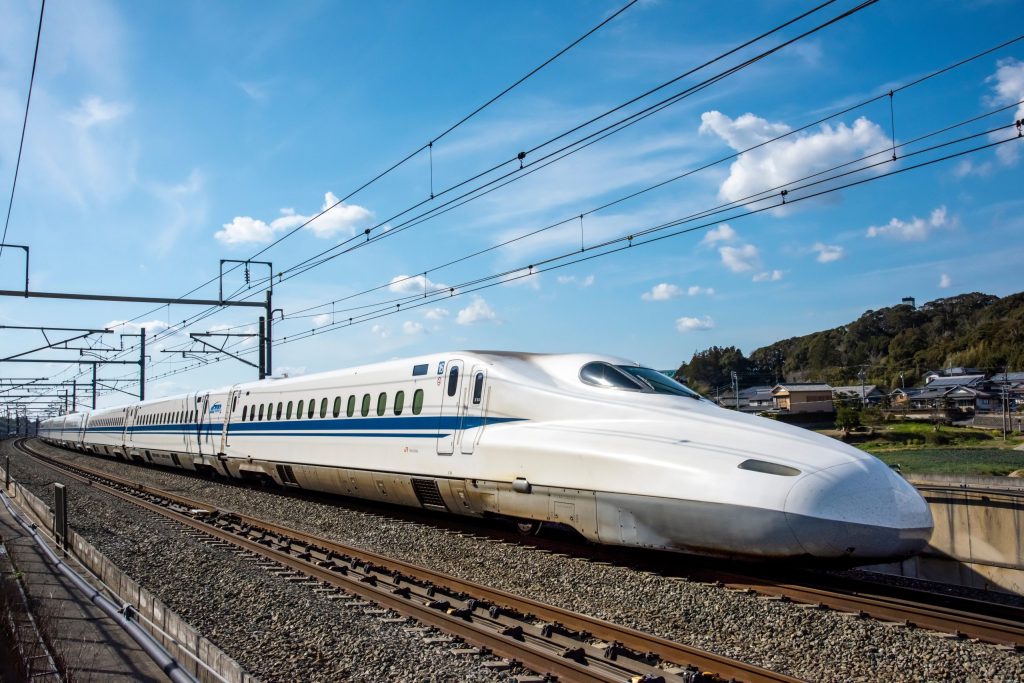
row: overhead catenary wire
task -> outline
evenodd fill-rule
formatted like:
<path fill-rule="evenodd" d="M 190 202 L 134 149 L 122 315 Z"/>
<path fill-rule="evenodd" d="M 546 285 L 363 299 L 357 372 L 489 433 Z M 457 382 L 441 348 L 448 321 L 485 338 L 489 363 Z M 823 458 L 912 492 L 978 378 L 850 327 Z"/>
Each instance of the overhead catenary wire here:
<path fill-rule="evenodd" d="M 576 250 L 570 253 L 577 258 L 558 263 L 564 255 L 536 261 L 528 267 L 520 267 L 475 280 L 468 285 L 457 285 L 456 292 L 447 297 L 463 296 L 521 279 L 647 245 L 707 228 L 721 223 L 719 219 L 636 242 L 636 237 L 678 226 L 693 219 L 683 218 L 640 231 L 626 237 L 616 238 L 587 248 L 588 253 L 608 246 L 613 248 L 580 256 Z M 796 197 L 780 198 L 774 203 L 731 216 L 727 220 L 734 221 L 776 209 L 786 204 L 790 205 L 954 159 L 1022 139 L 1018 134 L 1014 135 L 877 175 L 858 179 Z M 280 338 L 274 346 L 281 346 L 356 324 L 365 323 L 399 313 L 389 306 L 381 310 L 355 317 L 351 320 Z M 904 160 L 912 156 L 962 142 L 968 139 L 988 136 L 996 131 L 1016 128 L 1016 122 L 903 155 Z M 873 165 L 807 184 L 803 188 L 812 187 L 852 173 L 870 169 Z M 412 302 L 401 311 L 436 304 L 436 300 Z M 177 374 L 192 368 L 185 368 L 156 376 L 154 380 Z M 875 165 L 894 163 L 890 158 Z"/>
<path fill-rule="evenodd" d="M 387 168 L 305 222 L 252 255 L 248 260 L 255 259 L 290 236 L 329 211 L 373 184 L 398 168 L 464 124 L 588 38 L 615 19 L 639 1 L 631 0 L 616 11 L 607 16 L 603 20 L 485 102 L 431 139 L 429 143 L 418 148 Z M 185 294 L 183 298 L 217 281 L 217 278 L 212 278 Z M 156 308 L 139 315 L 126 322 L 134 322 L 160 310 Z M 228 273 L 234 272 L 241 264 L 235 264 L 228 269 Z"/>
<path fill-rule="evenodd" d="M 28 118 L 38 58 L 45 7 L 45 0 L 41 0 L 39 18 L 34 53 L 23 121 L 8 207 L 5 220 L 3 234 L 0 238 L 0 257 L 3 252 L 3 245 L 6 241 L 17 183 L 27 127 Z"/>
<path fill-rule="evenodd" d="M 830 0 L 737 46 L 624 103 L 552 137 L 517 155 L 435 193 L 434 198 L 443 196 L 517 161 L 521 164 L 513 169 L 398 225 L 390 226 L 390 222 L 422 207 L 432 200 L 422 200 L 394 214 L 346 240 L 279 272 L 277 278 L 297 270 L 299 275 L 335 258 L 341 254 L 326 255 L 365 237 L 367 242 L 360 242 L 359 248 L 404 231 L 412 221 L 420 220 L 488 187 L 519 175 L 526 175 L 523 171 L 556 157 L 560 160 L 588 146 L 587 142 L 595 138 L 600 141 L 631 126 L 792 45 L 878 2 L 878 0 L 867 0 L 813 28 L 715 75 L 573 141 L 530 162 L 522 163 L 527 156 L 664 88 L 760 41 L 834 2 Z M 389 228 L 373 238 L 370 233 L 384 227 Z"/>
<path fill-rule="evenodd" d="M 749 40 L 734 48 L 707 61 L 702 65 L 695 67 L 672 79 L 623 104 L 616 107 L 602 115 L 598 116 L 583 124 L 577 126 L 572 130 L 577 130 L 605 116 L 626 106 L 632 102 L 636 101 L 666 87 L 671 84 L 706 67 L 763 39 L 836 2 L 838 0 L 826 0 L 826 1 L 767 31 L 754 38 Z M 729 70 L 727 74 L 735 73 L 737 71 L 759 61 L 791 44 L 808 36 L 828 26 L 848 17 L 870 5 L 874 4 L 879 0 L 865 0 L 851 9 L 833 18 L 811 30 L 787 41 Z M 437 194 L 443 194 L 472 181 L 488 173 L 488 171 L 478 174 L 455 185 Z M 718 78 L 712 78 L 687 90 L 702 89 L 709 86 L 724 76 L 720 74 Z M 325 213 L 329 208 L 309 219 L 303 224 L 292 230 L 292 234 Z M 409 212 L 422 205 L 426 202 L 421 201 L 396 215 L 399 216 Z M 255 258 L 260 255 L 279 242 L 281 240 L 277 240 L 255 254 L 250 259 Z M 158 307 L 131 320 L 136 321 L 158 310 L 163 307 Z M 275 275 L 272 274 L 270 277 L 256 282 L 257 285 L 265 283 L 269 285 Z M 194 289 L 193 292 L 214 282 L 217 278 L 214 278 Z M 635 114 L 625 120 L 618 122 L 611 127 L 617 126 L 630 119 L 635 119 L 637 115 Z M 202 319 L 210 314 L 205 312 L 197 315 L 194 319 Z M 545 142 L 532 148 L 532 150 L 537 150 L 549 143 Z M 678 98 L 685 94 L 685 90 L 684 93 L 679 93 L 668 99 Z M 498 168 L 510 162 L 506 161 L 492 168 Z M 234 267 L 228 269 L 229 274 L 233 269 L 238 267 L 237 263 Z M 663 102 L 653 106 L 667 106 Z M 555 137 L 556 140 L 566 135 L 564 134 Z M 217 311 L 216 306 L 208 310 Z M 169 330 L 162 333 L 166 336 Z M 580 143 L 578 141 L 568 147 Z M 279 272 L 276 276 L 280 278 L 281 274 Z M 259 290 L 253 293 L 254 296 Z M 632 125 L 630 122 L 626 125 Z"/>

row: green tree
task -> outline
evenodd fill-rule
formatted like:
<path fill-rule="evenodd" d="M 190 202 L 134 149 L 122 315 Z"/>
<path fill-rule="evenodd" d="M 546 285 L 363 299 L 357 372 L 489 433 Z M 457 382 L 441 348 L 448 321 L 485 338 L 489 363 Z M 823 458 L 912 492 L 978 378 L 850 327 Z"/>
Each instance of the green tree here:
<path fill-rule="evenodd" d="M 860 410 L 856 407 L 844 405 L 840 405 L 837 410 L 836 415 L 836 427 L 842 430 L 844 434 L 849 434 L 850 430 L 861 425 L 861 421 Z"/>

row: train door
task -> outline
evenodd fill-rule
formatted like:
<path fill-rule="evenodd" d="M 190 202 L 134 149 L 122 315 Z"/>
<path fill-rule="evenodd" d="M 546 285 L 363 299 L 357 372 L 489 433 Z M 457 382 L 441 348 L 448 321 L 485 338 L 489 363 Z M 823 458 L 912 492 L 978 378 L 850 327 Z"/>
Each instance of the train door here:
<path fill-rule="evenodd" d="M 209 417 L 208 412 L 210 393 L 206 393 L 201 395 L 197 394 L 196 405 L 196 430 L 195 435 L 197 452 L 200 456 L 209 451 L 207 447 L 209 443 Z"/>
<path fill-rule="evenodd" d="M 189 394 L 185 401 L 185 413 L 183 429 L 184 448 L 184 452 L 193 454 L 198 453 L 197 434 L 198 415 L 197 411 L 199 406 L 199 394 Z"/>
<path fill-rule="evenodd" d="M 437 438 L 437 454 L 442 455 L 451 455 L 454 451 L 455 444 L 461 426 L 462 406 L 461 395 L 463 362 L 459 360 L 450 360 L 445 368 L 443 364 L 439 367 L 439 379 L 441 379 L 441 399 Z"/>
<path fill-rule="evenodd" d="M 464 408 L 463 429 L 478 428 L 468 434 L 464 432 L 461 441 L 461 452 L 465 454 L 472 454 L 479 435 L 479 430 L 483 427 L 486 407 L 486 401 L 487 377 L 486 366 L 477 365 L 472 368 L 469 378 L 468 400 Z"/>
<path fill-rule="evenodd" d="M 228 445 L 228 435 L 230 422 L 234 419 L 238 401 L 242 390 L 233 388 L 229 393 L 226 409 L 226 413 L 224 415 L 219 452 L 226 455 L 226 449 Z"/>

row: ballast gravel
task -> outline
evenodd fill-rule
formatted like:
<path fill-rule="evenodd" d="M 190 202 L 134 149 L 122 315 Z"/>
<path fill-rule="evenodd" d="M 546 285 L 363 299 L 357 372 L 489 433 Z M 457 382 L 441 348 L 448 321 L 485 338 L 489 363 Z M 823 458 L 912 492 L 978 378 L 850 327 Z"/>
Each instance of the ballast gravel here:
<path fill-rule="evenodd" d="M 382 618 L 397 618 L 396 613 L 368 614 L 363 607 L 343 605 L 358 600 L 331 600 L 307 588 L 281 578 L 226 550 L 213 547 L 180 532 L 182 528 L 66 477 L 19 455 L 11 459 L 12 476 L 51 506 L 53 481 L 69 486 L 69 518 L 73 527 L 123 570 L 156 595 L 258 679 L 270 681 L 507 681 L 511 675 L 527 673 L 518 668 L 495 671 L 481 665 L 495 658 L 451 653 L 458 643 L 426 643 L 423 637 L 444 635 L 419 629 L 415 622 L 385 622 Z"/>
<path fill-rule="evenodd" d="M 50 449 L 63 458 L 242 513 L 271 520 L 295 528 L 624 625 L 810 681 L 906 681 L 1024 683 L 1024 654 L 997 646 L 730 591 L 713 586 L 474 536 L 447 529 L 347 507 L 343 498 L 337 504 L 311 501 L 107 459 Z M 216 618 L 202 617 L 207 600 L 230 613 L 274 615 L 288 623 L 295 636 L 281 642 L 279 630 L 243 632 L 212 638 L 230 652 L 223 642 L 258 638 L 261 647 L 240 646 L 255 658 L 263 648 L 276 647 L 303 666 L 301 678 L 327 680 L 332 674 L 316 667 L 317 663 L 354 680 L 417 679 L 405 661 L 408 656 L 425 664 L 431 659 L 417 654 L 429 649 L 400 630 L 376 627 L 374 634 L 349 633 L 351 613 L 330 606 L 309 608 L 310 596 L 228 558 L 219 558 L 199 571 L 193 595 L 169 586 L 173 607 L 207 634 L 221 626 Z M 75 527 L 106 538 L 99 548 L 128 546 L 111 557 L 133 574 L 132 562 L 156 582 L 168 580 L 152 567 L 183 567 L 204 557 L 205 550 L 189 548 L 186 562 L 176 559 L 177 551 L 147 544 L 157 532 L 137 519 L 117 519 L 113 505 L 90 505 L 71 517 Z M 486 675 L 469 666 L 463 671 L 425 669 L 419 678 L 482 679 Z M 373 654 L 363 667 L 338 649 L 354 642 Z M 15 469 L 30 475 L 36 486 L 58 477 L 35 464 Z M 331 656 L 312 663 L 320 646 Z M 239 590 L 241 577 L 250 588 Z M 285 603 L 302 607 L 287 611 Z"/>

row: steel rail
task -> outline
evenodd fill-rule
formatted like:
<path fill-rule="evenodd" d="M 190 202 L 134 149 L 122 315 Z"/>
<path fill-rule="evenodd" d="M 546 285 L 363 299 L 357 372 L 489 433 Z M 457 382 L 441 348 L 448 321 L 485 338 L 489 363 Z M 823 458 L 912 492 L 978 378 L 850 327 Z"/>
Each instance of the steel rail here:
<path fill-rule="evenodd" d="M 694 667 L 705 674 L 701 680 L 732 680 L 756 683 L 798 683 L 799 679 L 702 650 L 435 571 L 403 561 L 318 537 L 301 531 L 233 511 L 217 510 L 207 503 L 157 489 L 77 464 L 71 464 L 43 455 L 21 440 L 16 445 L 25 453 L 73 478 L 103 487 L 106 492 L 307 575 L 442 630 L 503 657 L 522 663 L 525 667 L 567 681 L 624 681 L 624 667 L 616 665 L 615 648 L 656 655 L 665 663 Z M 554 647 L 539 642 L 547 638 L 544 627 L 513 629 L 511 638 L 476 623 L 487 620 L 455 608 L 454 613 L 397 595 L 396 585 L 343 574 L 222 529 L 187 514 L 112 487 L 97 480 L 104 480 L 144 495 L 155 495 L 184 510 L 203 511 L 203 517 L 231 517 L 248 530 L 262 529 L 304 547 L 315 546 L 387 572 L 397 572 L 406 581 L 411 580 L 541 620 L 554 630 L 588 635 L 611 645 L 611 655 L 593 657 L 564 647 L 565 641 Z M 318 564 L 330 564 L 329 557 Z"/>

